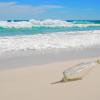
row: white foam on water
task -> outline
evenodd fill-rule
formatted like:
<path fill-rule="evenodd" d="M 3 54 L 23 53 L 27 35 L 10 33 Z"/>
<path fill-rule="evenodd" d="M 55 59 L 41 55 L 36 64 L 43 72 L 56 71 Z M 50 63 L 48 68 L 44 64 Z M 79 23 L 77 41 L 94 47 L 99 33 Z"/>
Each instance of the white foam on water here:
<path fill-rule="evenodd" d="M 32 23 L 26 21 L 16 22 L 12 22 L 4 21 L 0 21 L 0 27 L 7 28 L 32 28 Z"/>
<path fill-rule="evenodd" d="M 67 32 L 62 32 L 54 33 L 42 34 L 26 36 L 22 36 L 6 37 L 0 37 L 0 53 L 8 51 L 12 51 L 13 49 L 13 51 L 24 50 L 30 50 L 28 49 L 36 50 L 57 49 L 66 48 L 67 50 L 76 49 L 81 49 L 97 46 L 99 45 L 100 47 L 100 30 L 96 30 L 92 31 L 83 31 Z"/>
<path fill-rule="evenodd" d="M 75 24 L 72 26 L 81 27 L 93 27 L 91 26 L 95 27 L 93 26 L 98 27 L 100 26 L 100 24 Z"/>
<path fill-rule="evenodd" d="M 47 27 L 69 27 L 73 25 L 69 22 L 58 20 L 52 20 L 50 19 L 41 21 L 37 20 L 32 20 L 34 19 L 27 21 L 11 22 L 5 21 L 0 21 L 0 27 L 7 28 L 31 28 L 35 26 L 40 27 L 42 26 Z"/>
<path fill-rule="evenodd" d="M 7 28 L 26 28 L 39 27 L 43 26 L 44 27 L 83 27 L 96 26 L 100 26 L 100 24 L 77 24 L 70 22 L 59 20 L 54 20 L 50 19 L 39 21 L 41 20 L 37 20 L 31 19 L 33 20 L 25 21 L 14 22 L 12 21 L 13 22 L 4 21 L 0 21 L 0 27 Z"/>

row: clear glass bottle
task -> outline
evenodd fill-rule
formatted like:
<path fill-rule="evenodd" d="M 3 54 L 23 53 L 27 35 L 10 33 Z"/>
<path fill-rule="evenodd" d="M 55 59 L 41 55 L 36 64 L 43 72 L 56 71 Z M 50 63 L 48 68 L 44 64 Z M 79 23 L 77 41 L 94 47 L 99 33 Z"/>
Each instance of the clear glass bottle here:
<path fill-rule="evenodd" d="M 100 60 L 96 60 L 98 61 L 89 62 L 81 63 L 77 65 L 67 69 L 63 72 L 64 78 L 63 76 L 63 81 L 67 81 L 74 80 L 82 79 L 88 72 L 98 64 L 100 64 Z"/>

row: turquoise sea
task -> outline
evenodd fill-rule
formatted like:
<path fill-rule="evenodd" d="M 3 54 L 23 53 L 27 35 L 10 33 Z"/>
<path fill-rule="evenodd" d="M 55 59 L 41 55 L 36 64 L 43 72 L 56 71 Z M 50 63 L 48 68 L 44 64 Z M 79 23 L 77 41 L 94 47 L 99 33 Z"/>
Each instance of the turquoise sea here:
<path fill-rule="evenodd" d="M 30 50 L 37 50 L 56 49 L 65 49 L 69 50 L 74 49 L 80 49 L 91 48 L 96 46 L 100 46 L 100 20 L 65 20 L 67 21 L 59 20 L 54 20 L 50 19 L 44 20 L 37 20 L 31 19 L 33 20 L 16 20 L 0 21 L 0 53 L 8 51 Z"/>

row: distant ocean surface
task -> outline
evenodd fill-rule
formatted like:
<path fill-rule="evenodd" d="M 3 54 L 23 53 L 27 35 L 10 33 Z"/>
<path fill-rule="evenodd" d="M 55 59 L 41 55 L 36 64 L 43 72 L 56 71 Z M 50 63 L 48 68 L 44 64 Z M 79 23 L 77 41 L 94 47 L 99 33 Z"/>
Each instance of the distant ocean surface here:
<path fill-rule="evenodd" d="M 55 20 L 49 19 L 41 21 L 32 19 L 33 20 L 25 20 L 27 21 L 20 20 L 10 21 L 12 20 L 4 21 L 0 21 L 0 53 L 5 52 L 11 51 L 30 50 L 48 50 L 53 49 L 65 49 L 69 50 L 76 49 L 80 50 L 81 49 L 91 48 L 96 46 L 100 47 L 100 21 L 98 20 L 69 20 L 65 21 L 61 20 Z"/>

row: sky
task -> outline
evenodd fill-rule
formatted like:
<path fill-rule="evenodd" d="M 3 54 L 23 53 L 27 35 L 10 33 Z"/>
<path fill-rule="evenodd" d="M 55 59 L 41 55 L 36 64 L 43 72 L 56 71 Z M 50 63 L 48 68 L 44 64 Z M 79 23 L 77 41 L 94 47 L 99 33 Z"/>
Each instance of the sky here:
<path fill-rule="evenodd" d="M 36 19 L 40 20 L 49 19 L 53 19 L 70 20 L 100 20 L 100 0 L 0 0 L 0 20 L 7 20 L 12 19 L 19 20 Z"/>

